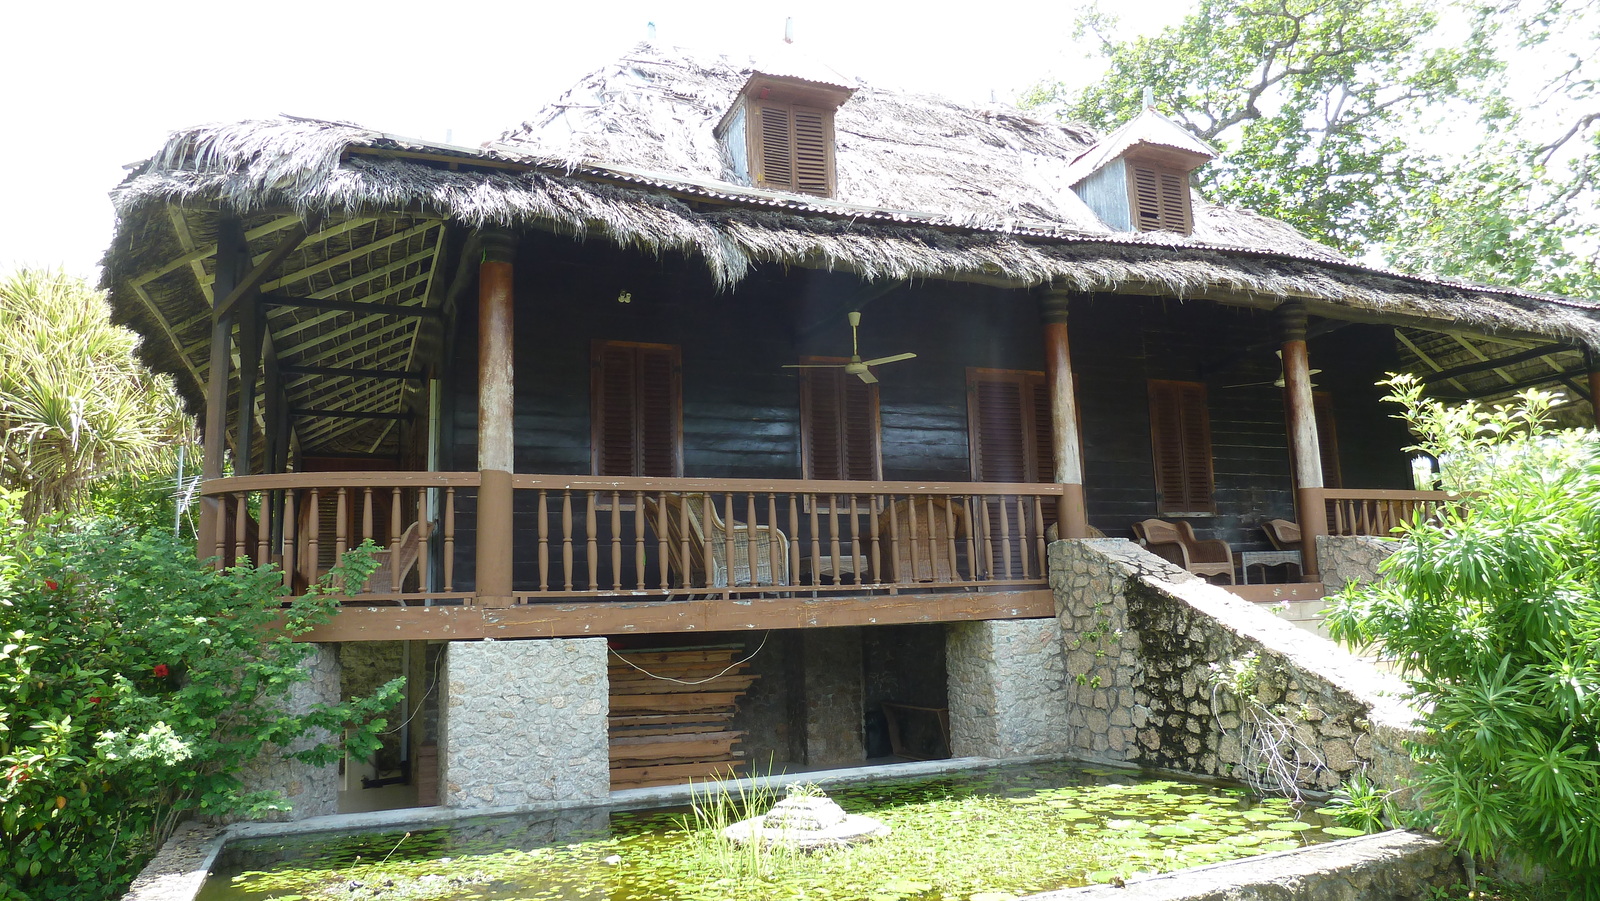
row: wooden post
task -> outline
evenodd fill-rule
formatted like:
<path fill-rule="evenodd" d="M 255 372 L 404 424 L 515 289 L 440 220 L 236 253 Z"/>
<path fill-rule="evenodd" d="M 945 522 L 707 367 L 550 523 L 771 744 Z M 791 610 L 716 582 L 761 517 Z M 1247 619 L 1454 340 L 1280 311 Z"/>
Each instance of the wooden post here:
<path fill-rule="evenodd" d="M 1071 364 L 1067 321 L 1070 295 L 1067 291 L 1052 288 L 1045 291 L 1041 298 L 1046 365 L 1046 377 L 1049 382 L 1053 463 L 1053 478 L 1064 487 L 1057 511 L 1061 538 L 1079 539 L 1088 537 L 1079 419 Z"/>
<path fill-rule="evenodd" d="M 235 444 L 235 475 L 247 475 L 252 473 L 252 448 L 254 443 L 255 405 L 261 366 L 261 332 L 263 309 L 257 301 L 257 295 L 252 294 L 238 305 L 239 341 L 239 412 L 236 425 L 237 433 Z M 271 451 L 263 450 L 263 470 L 268 469 L 267 457 Z"/>
<path fill-rule="evenodd" d="M 481 605 L 509 606 L 512 600 L 513 495 L 512 476 L 514 465 L 513 272 L 515 237 L 507 232 L 491 231 L 482 234 L 482 256 L 479 268 L 479 311 L 478 334 L 479 366 L 479 459 L 481 482 L 479 490 L 476 536 L 476 589 Z"/>
<path fill-rule="evenodd" d="M 223 477 L 226 444 L 228 385 L 231 367 L 233 315 L 214 307 L 208 364 L 209 368 L 203 434 L 202 481 L 209 481 Z M 230 294 L 250 264 L 248 245 L 241 222 L 230 217 L 223 220 L 219 228 L 215 275 L 212 288 L 214 299 Z M 215 554 L 215 538 L 222 511 L 220 499 L 201 497 L 198 552 L 203 559 Z"/>
<path fill-rule="evenodd" d="M 1320 449 L 1317 433 L 1306 339 L 1308 315 L 1305 305 L 1299 301 L 1290 301 L 1279 306 L 1276 311 L 1282 343 L 1282 362 L 1285 381 L 1285 395 L 1296 490 L 1297 519 L 1302 533 L 1302 572 L 1306 578 L 1314 579 L 1318 576 L 1317 537 L 1327 534 L 1326 510 L 1322 492 L 1324 486 Z"/>
<path fill-rule="evenodd" d="M 1587 377 L 1593 417 L 1595 427 L 1600 429 L 1600 353 L 1593 348 L 1584 347 L 1584 356 L 1587 372 Z"/>

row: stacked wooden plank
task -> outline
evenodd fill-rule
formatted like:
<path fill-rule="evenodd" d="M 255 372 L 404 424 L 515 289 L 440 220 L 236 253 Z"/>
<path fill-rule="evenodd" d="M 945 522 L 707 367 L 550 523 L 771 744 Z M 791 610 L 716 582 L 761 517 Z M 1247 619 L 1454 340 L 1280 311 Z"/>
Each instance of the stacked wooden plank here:
<path fill-rule="evenodd" d="M 612 788 L 623 788 L 682 783 L 691 780 L 727 775 L 741 765 L 743 754 L 734 748 L 746 733 L 730 728 L 739 701 L 757 676 L 746 672 L 748 663 L 738 659 L 744 652 L 742 645 L 685 649 L 613 651 L 610 666 L 610 759 Z"/>

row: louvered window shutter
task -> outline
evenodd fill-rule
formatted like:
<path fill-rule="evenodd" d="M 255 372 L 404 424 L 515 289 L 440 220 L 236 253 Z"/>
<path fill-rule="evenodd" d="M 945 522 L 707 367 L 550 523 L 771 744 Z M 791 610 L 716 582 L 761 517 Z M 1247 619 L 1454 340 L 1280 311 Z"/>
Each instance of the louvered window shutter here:
<path fill-rule="evenodd" d="M 1215 512 L 1209 419 L 1204 385 L 1200 383 L 1152 380 L 1149 384 L 1150 418 L 1155 480 L 1159 513 Z"/>
<path fill-rule="evenodd" d="M 762 187 L 828 196 L 832 194 L 832 173 L 833 137 L 832 114 L 825 110 L 779 103 L 761 102 L 753 105 L 758 126 L 753 132 L 754 144 L 752 156 L 756 184 Z"/>
<path fill-rule="evenodd" d="M 1006 482 L 1053 482 L 1054 469 L 1050 427 L 1050 402 L 1048 386 L 1042 373 L 1026 371 L 990 370 L 971 370 L 969 374 L 969 408 L 974 478 L 981 481 Z"/>
<path fill-rule="evenodd" d="M 1166 230 L 1188 235 L 1192 230 L 1190 195 L 1186 174 L 1178 171 L 1163 169 L 1129 161 L 1132 223 L 1137 231 Z"/>
<path fill-rule="evenodd" d="M 671 477 L 681 474 L 681 385 L 678 348 L 665 345 L 643 345 L 620 342 L 597 342 L 593 358 L 594 373 L 591 382 L 594 470 L 598 475 Z"/>
<path fill-rule="evenodd" d="M 876 388 L 838 369 L 813 369 L 802 372 L 803 472 L 806 479 L 872 481 L 881 477 L 879 454 L 879 424 Z"/>

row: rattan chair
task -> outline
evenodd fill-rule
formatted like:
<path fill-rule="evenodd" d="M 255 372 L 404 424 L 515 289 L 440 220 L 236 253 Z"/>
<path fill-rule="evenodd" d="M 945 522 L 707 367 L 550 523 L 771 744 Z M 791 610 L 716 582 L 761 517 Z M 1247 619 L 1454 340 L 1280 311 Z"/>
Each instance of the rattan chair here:
<path fill-rule="evenodd" d="M 789 585 L 789 539 L 782 531 L 770 525 L 750 525 L 735 521 L 729 529 L 712 503 L 708 522 L 702 522 L 705 495 L 700 493 L 667 493 L 658 500 L 648 495 L 644 498 L 643 512 L 652 531 L 658 532 L 665 512 L 668 567 L 680 587 L 699 588 L 730 587 L 727 538 L 731 531 L 733 542 L 731 566 L 732 586 Z M 752 579 L 750 560 L 751 543 L 755 544 L 755 573 Z M 706 565 L 709 548 L 711 569 L 708 577 Z"/>
<path fill-rule="evenodd" d="M 1134 524 L 1132 528 L 1140 543 L 1153 553 L 1176 564 L 1193 573 L 1206 577 L 1226 576 L 1229 584 L 1236 584 L 1235 565 L 1231 548 L 1221 539 L 1201 540 L 1194 535 L 1191 525 L 1184 521 L 1172 522 L 1156 519 L 1149 519 Z"/>

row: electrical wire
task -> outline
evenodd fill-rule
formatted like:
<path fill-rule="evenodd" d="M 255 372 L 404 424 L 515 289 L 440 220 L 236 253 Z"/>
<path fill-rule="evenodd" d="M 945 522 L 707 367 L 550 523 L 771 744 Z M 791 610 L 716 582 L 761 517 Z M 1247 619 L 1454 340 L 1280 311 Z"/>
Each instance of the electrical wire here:
<path fill-rule="evenodd" d="M 771 634 L 771 630 L 767 630 L 757 648 L 744 659 L 736 661 L 718 673 L 705 679 L 691 681 L 662 676 L 649 672 L 626 658 L 614 649 L 607 648 L 611 654 L 634 669 L 651 678 L 687 686 L 697 686 L 713 681 L 751 660 L 761 652 Z"/>

